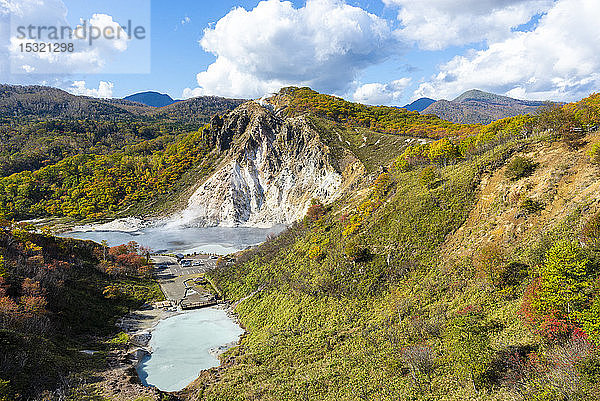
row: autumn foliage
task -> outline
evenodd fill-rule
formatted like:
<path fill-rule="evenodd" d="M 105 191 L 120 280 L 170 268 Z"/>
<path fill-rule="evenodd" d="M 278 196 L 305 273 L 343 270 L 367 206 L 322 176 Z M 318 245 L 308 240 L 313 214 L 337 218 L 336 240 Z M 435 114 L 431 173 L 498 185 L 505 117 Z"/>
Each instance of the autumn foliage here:
<path fill-rule="evenodd" d="M 449 136 L 465 136 L 475 134 L 479 129 L 479 125 L 471 125 L 457 124 L 445 121 L 433 115 L 424 115 L 401 108 L 384 106 L 370 106 L 349 102 L 343 99 L 333 96 L 321 94 L 308 88 L 297 88 L 292 87 L 282 89 L 281 93 L 290 98 L 287 109 L 288 114 L 299 114 L 307 112 L 350 126 L 359 126 L 375 131 L 384 133 L 419 137 L 438 138 Z"/>
<path fill-rule="evenodd" d="M 101 269 L 106 273 L 112 276 L 124 275 L 128 276 L 142 276 L 150 274 L 151 268 L 147 256 L 149 250 L 139 246 L 136 242 L 132 241 L 127 244 L 111 247 L 106 250 L 98 248 L 96 252 L 97 257 L 102 258 L 100 265 Z"/>
<path fill-rule="evenodd" d="M 308 208 L 306 216 L 309 221 L 316 221 L 323 217 L 325 215 L 326 211 L 324 207 L 321 202 L 320 203 L 317 199 L 313 199 L 312 202 L 311 206 Z"/>
<path fill-rule="evenodd" d="M 70 270 L 79 262 L 75 254 L 65 254 L 58 251 L 55 238 L 37 233 L 34 227 L 24 224 L 16 224 L 3 221 L 0 225 L 0 285 L 0 327 L 16 327 L 39 331 L 46 330 L 49 322 L 48 315 L 52 313 L 51 304 L 56 296 L 62 292 Z M 98 261 L 98 268 L 111 276 L 147 276 L 151 269 L 146 256 L 147 250 L 138 246 L 134 241 L 128 244 L 109 248 L 104 259 L 102 247 L 96 247 L 93 252 Z M 118 288 L 105 288 L 105 298 L 113 298 L 118 295 Z"/>
<path fill-rule="evenodd" d="M 592 261 L 588 259 L 583 250 L 575 243 L 568 241 L 560 241 L 553 245 L 546 254 L 546 261 L 539 269 L 539 275 L 529 285 L 523 298 L 521 313 L 523 318 L 538 335 L 552 343 L 561 343 L 575 335 L 581 335 L 587 337 L 600 344 L 600 318 L 597 313 L 597 307 L 600 294 L 597 272 Z"/>

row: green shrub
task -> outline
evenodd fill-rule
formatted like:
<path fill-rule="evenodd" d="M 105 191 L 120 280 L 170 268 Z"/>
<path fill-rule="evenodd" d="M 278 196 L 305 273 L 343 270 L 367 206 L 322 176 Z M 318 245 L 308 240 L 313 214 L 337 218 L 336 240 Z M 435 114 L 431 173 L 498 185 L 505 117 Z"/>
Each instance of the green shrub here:
<path fill-rule="evenodd" d="M 521 203 L 520 207 L 523 212 L 527 214 L 533 214 L 543 210 L 545 205 L 542 202 L 534 200 L 530 198 L 525 198 Z"/>
<path fill-rule="evenodd" d="M 366 261 L 370 259 L 371 255 L 369 249 L 354 241 L 352 241 L 345 246 L 345 253 L 349 260 L 353 262 L 358 263 Z"/>
<path fill-rule="evenodd" d="M 467 311 L 463 311 L 449 323 L 446 328 L 444 336 L 448 361 L 452 363 L 457 369 L 457 373 L 464 379 L 469 380 L 475 389 L 479 389 L 487 384 L 487 375 L 493 359 L 494 352 L 491 347 L 490 334 L 498 328 L 495 323 L 487 321 L 484 315 L 479 312 Z"/>
<path fill-rule="evenodd" d="M 583 330 L 587 333 L 591 341 L 595 343 L 598 346 L 600 346 L 600 294 L 597 294 L 590 306 L 581 312 L 577 314 L 578 318 L 581 322 L 581 326 Z"/>
<path fill-rule="evenodd" d="M 442 178 L 441 174 L 440 174 L 435 166 L 429 166 L 424 168 L 419 175 L 419 184 L 428 189 L 433 189 L 440 185 Z"/>
<path fill-rule="evenodd" d="M 592 286 L 593 279 L 590 273 L 590 262 L 577 244 L 569 241 L 562 241 L 557 243 L 547 252 L 545 264 L 540 267 L 540 274 L 541 278 L 540 287 L 536 298 L 533 302 L 534 307 L 541 313 L 545 315 L 555 314 L 572 318 L 589 303 L 589 291 Z"/>
<path fill-rule="evenodd" d="M 506 178 L 515 181 L 520 179 L 531 175 L 537 166 L 538 165 L 529 158 L 517 156 L 507 166 L 505 173 Z"/>
<path fill-rule="evenodd" d="M 108 344 L 115 345 L 126 345 L 129 341 L 129 336 L 127 333 L 123 332 L 119 332 L 116 336 L 109 340 L 108 339 Z"/>
<path fill-rule="evenodd" d="M 600 164 L 600 141 L 599 143 L 595 143 L 591 148 L 588 154 L 590 158 L 590 162 L 594 163 L 595 164 Z"/>

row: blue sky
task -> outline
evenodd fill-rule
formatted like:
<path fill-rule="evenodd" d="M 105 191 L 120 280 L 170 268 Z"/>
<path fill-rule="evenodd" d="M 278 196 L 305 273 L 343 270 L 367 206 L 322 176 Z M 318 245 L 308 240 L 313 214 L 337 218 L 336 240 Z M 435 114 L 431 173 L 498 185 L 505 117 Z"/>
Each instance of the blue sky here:
<path fill-rule="evenodd" d="M 258 1 L 230 1 L 184 0 L 180 1 L 156 0 L 151 2 L 151 74 L 103 74 L 77 77 L 86 80 L 92 86 L 97 86 L 100 80 L 115 82 L 114 96 L 119 97 L 145 90 L 154 90 L 169 94 L 175 98 L 180 98 L 184 88 L 194 86 L 196 82 L 196 74 L 201 70 L 205 70 L 216 57 L 203 51 L 198 42 L 201 38 L 203 31 L 208 25 L 217 21 L 235 6 L 254 7 Z M 65 0 L 65 4 L 71 7 L 71 3 L 81 3 L 80 0 Z M 190 19 L 189 23 L 182 24 L 186 17 Z M 124 1 L 120 2 L 126 6 L 130 2 Z M 132 15 L 129 9 L 127 15 Z M 88 9 L 95 9 L 92 5 Z"/>
<path fill-rule="evenodd" d="M 145 90 L 156 90 L 178 98 L 202 95 L 255 98 L 276 90 L 283 85 L 308 85 L 315 89 L 365 103 L 402 105 L 419 97 L 452 98 L 469 89 L 476 88 L 528 99 L 575 100 L 597 90 L 600 85 L 600 30 L 596 22 L 600 14 L 600 3 L 595 0 L 343 0 L 315 0 L 284 2 L 279 0 L 251 1 L 133 0 L 129 1 L 41 0 L 42 6 L 20 18 L 24 21 L 56 15 L 59 20 L 65 13 L 68 24 L 76 26 L 80 18 L 89 19 L 95 14 L 101 14 L 100 24 L 125 23 L 128 18 L 150 30 L 150 41 L 124 44 L 126 50 L 110 43 L 101 43 L 96 51 L 52 62 L 41 58 L 15 59 L 10 51 L 12 74 L 0 65 L 0 79 L 5 82 L 25 84 L 42 83 L 60 87 L 77 94 L 107 97 L 119 97 Z M 33 0 L 0 0 L 0 14 L 12 16 Z M 130 70 L 135 73 L 111 73 Z M 14 75 L 15 66 L 22 69 Z"/>
<path fill-rule="evenodd" d="M 151 4 L 151 26 L 152 30 L 151 45 L 151 74 L 97 74 L 89 76 L 81 75 L 74 79 L 84 79 L 91 86 L 98 86 L 99 81 L 108 81 L 115 82 L 114 96 L 121 97 L 144 90 L 154 90 L 168 94 L 175 98 L 180 98 L 184 88 L 193 87 L 196 83 L 196 73 L 204 70 L 215 61 L 215 55 L 203 51 L 198 42 L 202 38 L 204 29 L 215 23 L 229 12 L 232 8 L 241 7 L 251 11 L 260 1 L 234 1 L 180 0 L 176 1 L 154 0 Z M 467 47 L 455 47 L 438 51 L 420 51 L 416 46 L 382 63 L 365 69 L 360 75 L 363 80 L 371 82 L 390 81 L 407 76 L 414 77 L 415 83 L 411 87 L 416 88 L 416 82 L 432 75 L 436 70 L 436 66 L 450 59 Z M 395 25 L 400 25 L 396 20 L 396 12 L 379 0 L 346 2 L 385 18 Z M 89 15 L 91 10 L 119 15 L 118 10 L 112 7 L 98 8 L 89 1 L 73 0 L 63 0 L 72 15 Z M 411 101 L 409 92 L 395 104 L 404 104 Z M 296 8 L 304 6 L 305 2 L 296 0 L 292 2 Z M 126 7 L 131 3 L 119 2 Z M 190 22 L 181 23 L 188 17 Z M 128 10 L 123 15 L 131 15 Z"/>

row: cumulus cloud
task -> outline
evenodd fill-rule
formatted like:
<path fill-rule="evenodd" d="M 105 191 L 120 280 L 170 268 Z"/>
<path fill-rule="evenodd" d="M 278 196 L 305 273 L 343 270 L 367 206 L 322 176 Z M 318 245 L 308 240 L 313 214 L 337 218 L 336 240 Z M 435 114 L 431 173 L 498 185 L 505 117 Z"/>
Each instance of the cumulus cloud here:
<path fill-rule="evenodd" d="M 535 16 L 548 10 L 551 6 L 554 0 L 430 0 L 426 1 L 404 0 L 383 0 L 386 5 L 399 8 L 398 18 L 402 26 L 396 33 L 404 40 L 417 42 L 421 48 L 429 50 L 438 50 L 451 45 L 461 45 L 484 41 L 497 41 L 509 36 L 514 28 L 527 23 Z"/>
<path fill-rule="evenodd" d="M 359 86 L 354 92 L 352 96 L 354 101 L 365 104 L 374 105 L 385 105 L 389 104 L 403 96 L 405 90 L 411 83 L 411 78 L 401 78 L 403 79 L 396 80 L 386 84 L 380 83 L 370 83 Z"/>
<path fill-rule="evenodd" d="M 98 88 L 86 88 L 86 81 L 81 80 L 79 81 L 74 81 L 72 85 L 65 90 L 75 95 L 80 95 L 101 98 L 111 98 L 112 96 L 114 85 L 112 82 L 100 81 Z"/>
<path fill-rule="evenodd" d="M 513 32 L 509 38 L 489 45 L 487 49 L 479 51 L 472 51 L 463 56 L 458 56 L 441 66 L 440 72 L 428 82 L 421 84 L 414 96 L 452 97 L 467 89 L 476 88 L 493 91 L 528 99 L 544 99 L 573 100 L 583 97 L 600 88 L 600 53 L 597 48 L 600 41 L 600 25 L 598 21 L 600 14 L 600 3 L 596 0 L 559 0 L 540 20 L 535 30 L 528 32 Z"/>
<path fill-rule="evenodd" d="M 398 50 L 398 44 L 387 21 L 356 7 L 348 5 L 338 0 L 308 0 L 303 8 L 295 8 L 289 1 L 267 0 L 261 2 L 251 11 L 236 7 L 210 28 L 206 29 L 200 43 L 204 50 L 216 55 L 216 61 L 197 75 L 198 88 L 184 90 L 184 97 L 212 94 L 241 97 L 258 97 L 287 85 L 305 85 L 331 93 L 342 93 L 349 89 L 358 72 L 369 66 L 380 62 Z"/>

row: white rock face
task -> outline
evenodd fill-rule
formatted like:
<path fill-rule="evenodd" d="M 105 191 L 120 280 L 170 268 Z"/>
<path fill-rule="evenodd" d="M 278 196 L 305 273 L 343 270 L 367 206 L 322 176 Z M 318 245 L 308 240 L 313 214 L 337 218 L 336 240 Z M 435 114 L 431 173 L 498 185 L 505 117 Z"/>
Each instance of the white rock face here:
<path fill-rule="evenodd" d="M 333 166 L 329 149 L 320 140 L 318 134 L 304 118 L 282 120 L 276 117 L 268 110 L 255 103 L 247 103 L 229 115 L 219 135 L 227 138 L 227 127 L 236 127 L 237 131 L 233 133 L 231 145 L 226 156 L 214 173 L 196 189 L 184 210 L 171 217 L 170 224 L 208 226 L 245 226 L 268 227 L 278 224 L 288 224 L 304 217 L 313 197 L 329 203 L 341 194 L 342 176 Z"/>

